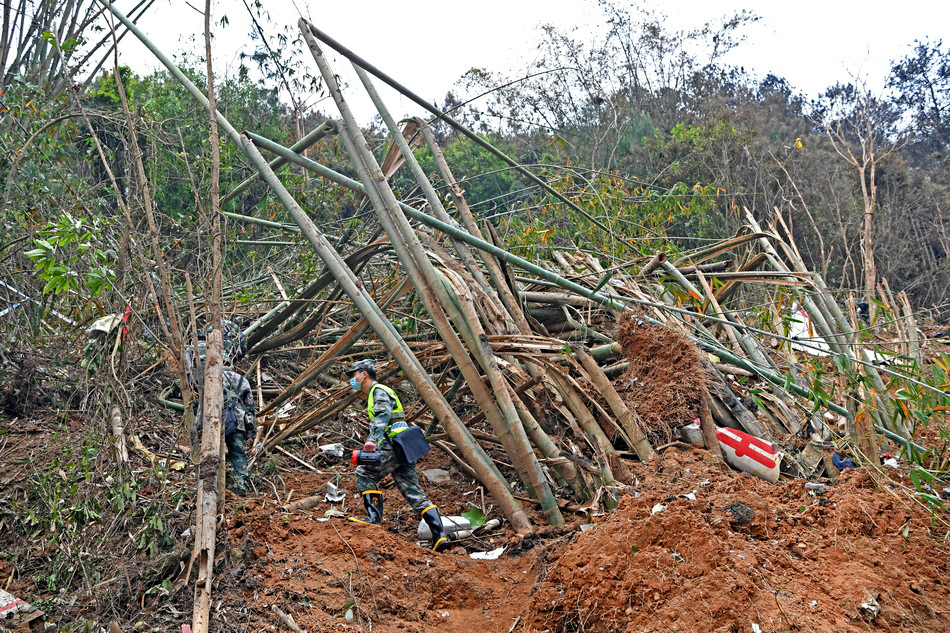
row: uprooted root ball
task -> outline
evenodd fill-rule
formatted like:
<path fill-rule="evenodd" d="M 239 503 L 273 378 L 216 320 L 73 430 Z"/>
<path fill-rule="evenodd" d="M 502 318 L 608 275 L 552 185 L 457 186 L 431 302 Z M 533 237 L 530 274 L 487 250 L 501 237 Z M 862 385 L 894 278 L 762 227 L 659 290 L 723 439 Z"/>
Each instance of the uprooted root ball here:
<path fill-rule="evenodd" d="M 623 315 L 618 322 L 617 335 L 624 355 L 629 363 L 629 368 L 615 384 L 624 401 L 638 413 L 647 428 L 647 433 L 655 439 L 671 439 L 674 429 L 690 422 L 698 416 L 701 397 L 705 393 L 709 378 L 703 365 L 701 351 L 681 333 L 672 329 L 648 323 L 645 319 L 636 315 Z"/>

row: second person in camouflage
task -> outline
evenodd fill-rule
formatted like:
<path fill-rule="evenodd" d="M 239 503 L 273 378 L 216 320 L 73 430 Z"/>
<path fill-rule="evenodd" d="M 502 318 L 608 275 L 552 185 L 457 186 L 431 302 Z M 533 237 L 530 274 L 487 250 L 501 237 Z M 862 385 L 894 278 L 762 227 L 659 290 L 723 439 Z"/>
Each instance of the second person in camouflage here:
<path fill-rule="evenodd" d="M 227 449 L 227 459 L 231 466 L 232 476 L 232 490 L 239 496 L 245 496 L 248 485 L 247 457 L 245 446 L 252 445 L 256 436 L 256 420 L 254 399 L 249 382 L 241 375 L 228 369 L 222 372 L 224 437 Z"/>

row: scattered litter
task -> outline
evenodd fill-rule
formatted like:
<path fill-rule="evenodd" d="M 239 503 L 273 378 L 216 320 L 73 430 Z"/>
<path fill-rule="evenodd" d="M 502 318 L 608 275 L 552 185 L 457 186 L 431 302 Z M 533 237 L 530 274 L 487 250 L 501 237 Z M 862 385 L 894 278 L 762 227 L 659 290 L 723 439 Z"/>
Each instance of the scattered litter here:
<path fill-rule="evenodd" d="M 877 600 L 878 594 L 875 593 L 868 597 L 866 601 L 859 606 L 859 611 L 862 618 L 868 621 L 873 621 L 881 614 L 881 607 Z"/>
<path fill-rule="evenodd" d="M 327 493 L 324 498 L 324 501 L 332 503 L 338 503 L 344 501 L 346 497 L 346 492 L 340 489 L 332 482 L 327 482 Z"/>
<path fill-rule="evenodd" d="M 811 319 L 804 309 L 798 309 L 796 314 L 789 321 L 790 327 L 788 337 L 797 341 L 802 341 L 802 343 L 795 342 L 791 343 L 791 347 L 796 350 L 814 356 L 824 357 L 830 355 L 830 348 L 825 339 L 816 334 Z"/>
<path fill-rule="evenodd" d="M 882 465 L 894 468 L 899 468 L 899 464 L 896 458 L 891 457 L 884 460 Z"/>
<path fill-rule="evenodd" d="M 472 536 L 472 526 L 470 521 L 466 518 L 462 516 L 447 516 L 443 515 L 442 520 L 445 536 L 451 541 L 457 541 Z M 428 542 L 433 538 L 429 527 L 424 520 L 421 520 L 417 529 L 417 535 L 420 540 Z"/>
<path fill-rule="evenodd" d="M 337 517 L 338 518 L 343 518 L 348 515 L 340 510 L 335 508 L 331 508 L 324 513 L 324 517 L 331 518 Z"/>
<path fill-rule="evenodd" d="M 330 456 L 338 458 L 342 458 L 345 453 L 345 449 L 342 443 L 334 443 L 319 446 L 319 448 L 324 455 Z"/>
<path fill-rule="evenodd" d="M 679 429 L 679 435 L 683 442 L 694 444 L 703 444 L 703 439 L 700 424 L 700 420 L 697 418 L 691 423 Z"/>
<path fill-rule="evenodd" d="M 287 418 L 291 416 L 292 412 L 296 407 L 296 404 L 292 403 L 286 403 L 279 408 L 276 414 L 276 419 L 282 419 Z M 265 379 L 266 374 L 262 374 L 262 381 L 272 380 L 268 375 Z M 342 444 L 338 445 L 342 448 Z M 332 444 L 327 446 L 333 446 Z M 321 449 L 324 447 L 320 447 Z"/>
<path fill-rule="evenodd" d="M 809 606 L 815 607 L 818 606 L 818 602 L 815 600 L 813 600 L 809 602 Z"/>
<path fill-rule="evenodd" d="M 578 527 L 582 532 L 594 529 L 596 526 L 596 524 L 582 524 Z"/>
<path fill-rule="evenodd" d="M 819 496 L 823 495 L 827 492 L 827 488 L 824 483 L 806 482 L 805 486 L 808 491 L 814 496 Z"/>
<path fill-rule="evenodd" d="M 751 625 L 753 633 L 762 633 L 762 631 L 759 625 L 758 624 L 753 622 Z"/>
<path fill-rule="evenodd" d="M 26 623 L 32 623 L 30 628 L 33 629 L 38 623 L 41 631 L 42 627 L 41 623 L 45 617 L 45 614 L 37 608 L 5 591 L 0 588 L 0 620 L 14 619 Z"/>
<path fill-rule="evenodd" d="M 505 550 L 504 546 L 493 550 L 485 552 L 474 552 L 470 554 L 470 557 L 474 559 L 485 560 L 495 560 L 499 558 Z"/>
<path fill-rule="evenodd" d="M 835 467 L 839 470 L 843 470 L 849 468 L 855 468 L 855 463 L 852 459 L 845 457 L 839 453 L 835 453 L 832 457 L 832 462 Z"/>
<path fill-rule="evenodd" d="M 696 499 L 696 495 L 694 490 L 693 492 L 685 494 L 679 495 L 678 498 L 686 499 L 691 501 L 695 501 Z"/>
<path fill-rule="evenodd" d="M 191 538 L 196 532 L 196 525 L 191 525 L 182 532 L 180 536 L 183 538 Z"/>
<path fill-rule="evenodd" d="M 432 483 L 443 485 L 451 483 L 451 478 L 449 472 L 445 470 L 437 468 L 433 468 L 423 471 L 423 476 Z"/>
<path fill-rule="evenodd" d="M 655 515 L 661 512 L 666 509 L 667 506 L 663 504 L 656 504 L 652 509 L 651 514 Z"/>

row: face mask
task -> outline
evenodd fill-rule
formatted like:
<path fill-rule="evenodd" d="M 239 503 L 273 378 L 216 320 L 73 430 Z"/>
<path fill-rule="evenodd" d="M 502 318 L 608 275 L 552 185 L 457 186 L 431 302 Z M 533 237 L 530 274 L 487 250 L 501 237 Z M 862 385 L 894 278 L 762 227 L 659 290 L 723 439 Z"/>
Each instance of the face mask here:
<path fill-rule="evenodd" d="M 361 382 L 357 381 L 355 377 L 351 377 L 349 381 L 351 389 L 355 392 L 361 390 Z"/>

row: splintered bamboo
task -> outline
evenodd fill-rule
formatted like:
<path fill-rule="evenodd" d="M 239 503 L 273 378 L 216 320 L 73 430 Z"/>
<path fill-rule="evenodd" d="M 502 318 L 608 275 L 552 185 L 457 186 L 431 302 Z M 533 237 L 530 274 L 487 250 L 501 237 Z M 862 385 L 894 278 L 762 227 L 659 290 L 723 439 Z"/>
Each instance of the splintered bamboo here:
<path fill-rule="evenodd" d="M 689 311 L 640 298 L 607 296 L 576 283 L 490 243 L 479 239 L 462 230 L 438 220 L 401 202 L 399 207 L 410 217 L 428 226 L 464 241 L 502 260 L 531 273 L 556 286 L 592 300 L 612 310 L 627 310 L 621 300 L 676 314 L 690 314 Z M 254 142 L 275 153 L 287 156 L 289 160 L 306 167 L 315 173 L 353 190 L 366 193 L 363 185 L 335 171 L 290 151 L 285 147 L 253 133 L 247 133 Z M 705 351 L 721 356 L 730 363 L 761 376 L 777 387 L 784 388 L 785 380 L 762 367 L 757 367 L 731 354 L 718 343 L 694 337 L 689 338 Z M 788 387 L 798 395 L 820 404 L 827 405 L 830 409 L 847 417 L 849 413 L 845 408 L 833 403 L 829 403 L 797 383 L 793 383 Z M 711 321 L 729 323 L 715 317 L 706 317 Z M 900 443 L 907 443 L 907 438 L 899 438 Z M 756 234 L 755 239 L 759 238 L 761 234 Z M 775 337 L 781 339 L 788 337 Z"/>
<path fill-rule="evenodd" d="M 302 17 L 299 22 L 301 30 L 327 86 L 343 118 L 343 125 L 340 131 L 344 145 L 363 183 L 380 221 L 387 233 L 401 263 L 455 361 L 462 365 L 469 355 L 445 318 L 445 308 L 452 316 L 463 337 L 467 334 L 476 336 L 477 318 L 474 323 L 458 310 L 454 310 L 452 303 L 444 294 L 444 289 L 406 217 L 400 212 L 398 204 L 364 138 L 338 86 L 335 75 L 310 31 L 310 25 Z M 563 520 L 552 491 L 542 472 L 518 418 L 498 379 L 498 371 L 491 371 L 491 360 L 476 352 L 476 358 L 482 361 L 507 424 L 513 449 L 509 454 L 516 468 L 528 478 L 536 493 L 548 520 L 553 525 L 563 525 Z M 404 140 L 381 102 L 377 102 L 377 108 L 396 138 L 397 143 Z M 414 157 L 406 146 L 403 156 L 410 165 L 415 161 Z M 469 340 L 469 351 L 478 349 L 477 341 Z"/>
<path fill-rule="evenodd" d="M 429 124 L 420 118 L 415 118 L 443 177 L 448 186 L 449 193 L 458 210 L 467 231 L 474 237 L 484 239 L 472 214 L 462 189 L 454 177 Z M 501 268 L 496 259 L 482 252 L 483 260 L 500 299 L 522 334 L 530 334 L 531 330 L 520 304 L 510 289 Z"/>
<path fill-rule="evenodd" d="M 637 455 L 641 461 L 649 461 L 653 456 L 654 452 L 644 432 L 637 415 L 626 406 L 613 386 L 591 354 L 589 349 L 583 346 L 576 350 L 576 355 L 586 371 L 591 381 L 604 397 L 616 417 L 632 443 L 631 447 Z"/>
<path fill-rule="evenodd" d="M 580 206 L 519 163 L 492 145 L 483 138 L 457 121 L 445 112 L 435 107 L 382 72 L 326 34 L 307 22 L 307 32 L 315 42 L 320 40 L 348 59 L 355 65 L 369 72 L 449 125 L 512 167 L 527 178 L 539 186 L 550 195 L 556 198 L 609 235 L 613 235 L 608 227 L 585 211 Z"/>
<path fill-rule="evenodd" d="M 394 149 L 398 149 L 402 159 L 419 185 L 426 200 L 436 217 L 445 222 L 453 222 L 443 206 L 441 199 L 429 181 L 415 157 L 406 139 L 389 113 L 365 71 L 354 65 L 355 70 L 364 87 L 381 116 L 389 131 L 395 145 Z M 491 291 L 481 272 L 468 245 L 453 238 L 452 242 L 458 255 L 459 259 L 475 280 L 487 293 Z"/>
<path fill-rule="evenodd" d="M 248 338 L 248 343 L 252 353 L 255 346 L 284 322 L 302 309 L 321 291 L 334 282 L 335 278 L 331 272 L 325 271 L 315 280 L 295 297 L 285 304 L 280 304 L 248 328 L 245 332 Z M 355 251 L 344 259 L 345 264 L 353 269 L 390 246 L 390 245 L 376 242 L 369 244 Z"/>
<path fill-rule="evenodd" d="M 245 154 L 278 196 L 292 218 L 359 311 L 366 317 L 374 331 L 433 412 L 439 418 L 483 483 L 496 500 L 516 531 L 526 533 L 531 531 L 531 523 L 482 448 L 478 445 L 404 342 L 395 327 L 385 317 L 339 255 L 283 186 L 249 138 L 242 137 L 221 113 L 211 110 L 207 99 L 191 80 L 119 11 L 105 0 L 97 0 L 110 10 L 156 57 L 183 86 L 207 109 L 215 115 L 217 121 Z"/>
<path fill-rule="evenodd" d="M 338 356 L 342 355 L 359 340 L 369 327 L 367 320 L 363 316 L 341 336 L 309 367 L 302 373 L 278 396 L 272 400 L 262 412 L 263 414 L 276 409 L 288 399 L 300 392 L 303 388 L 314 380 L 332 364 Z M 404 279 L 384 300 L 380 307 L 384 311 L 388 309 L 395 300 L 402 296 L 408 280 Z"/>

